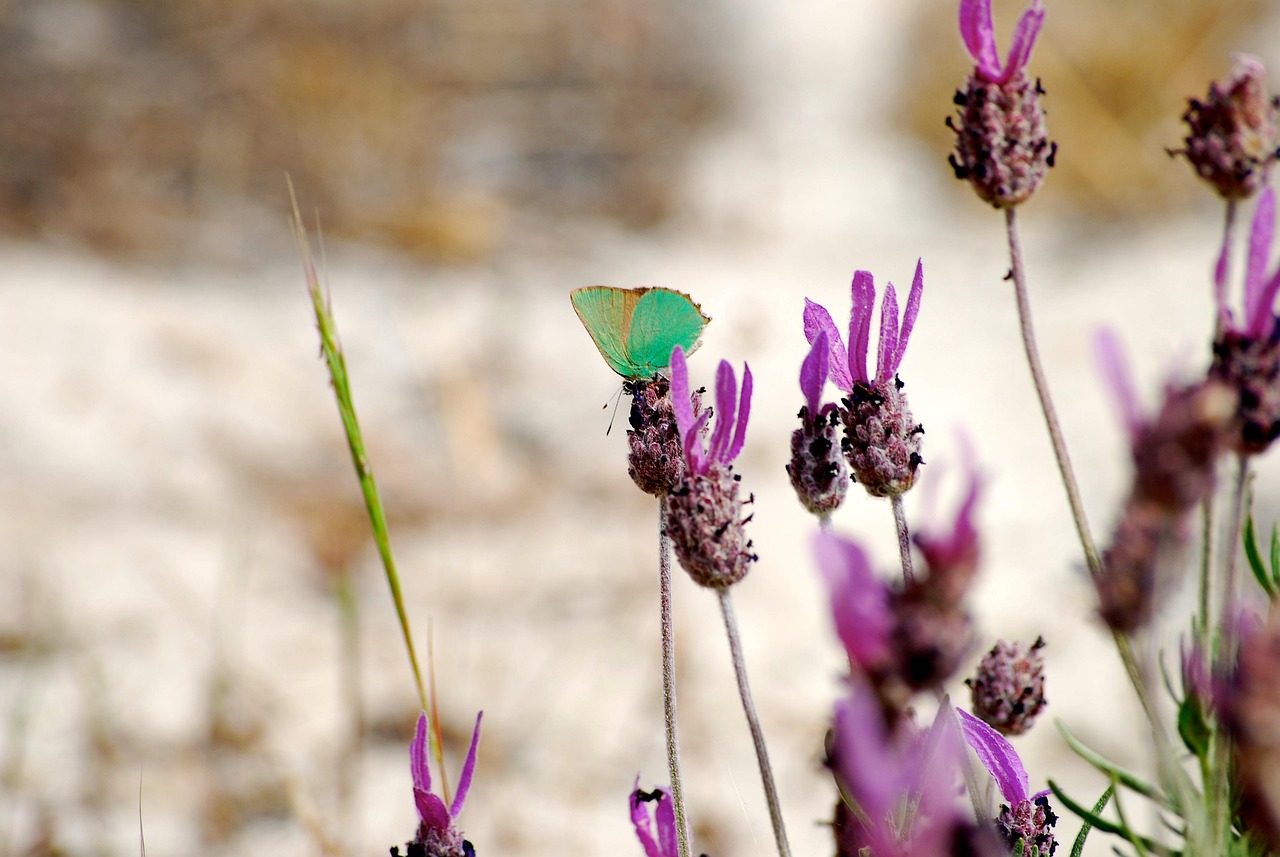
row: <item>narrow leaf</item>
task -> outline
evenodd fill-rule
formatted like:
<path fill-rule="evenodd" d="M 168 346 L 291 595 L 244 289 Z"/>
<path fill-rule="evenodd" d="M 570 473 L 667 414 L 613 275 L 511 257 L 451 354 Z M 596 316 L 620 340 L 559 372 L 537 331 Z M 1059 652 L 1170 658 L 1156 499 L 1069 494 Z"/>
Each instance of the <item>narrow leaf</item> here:
<path fill-rule="evenodd" d="M 1085 819 L 1075 839 L 1069 857 L 1081 857 L 1086 840 L 1093 827 L 1094 826 Z M 1112 795 L 1114 787 L 1110 784 L 1093 807 L 1093 814 L 1098 815 L 1104 810 Z"/>
<path fill-rule="evenodd" d="M 1276 597 L 1278 590 L 1263 562 L 1257 544 L 1255 527 L 1251 514 L 1246 520 L 1243 537 L 1244 547 L 1249 566 L 1262 589 L 1272 598 Z"/>
<path fill-rule="evenodd" d="M 1177 808 L 1174 802 L 1153 785 L 1143 780 L 1134 774 L 1110 762 L 1089 748 L 1073 736 L 1061 721 L 1057 721 L 1056 725 L 1071 749 L 1083 759 L 1101 772 L 1108 775 L 1135 792 L 1169 808 L 1177 812 Z"/>

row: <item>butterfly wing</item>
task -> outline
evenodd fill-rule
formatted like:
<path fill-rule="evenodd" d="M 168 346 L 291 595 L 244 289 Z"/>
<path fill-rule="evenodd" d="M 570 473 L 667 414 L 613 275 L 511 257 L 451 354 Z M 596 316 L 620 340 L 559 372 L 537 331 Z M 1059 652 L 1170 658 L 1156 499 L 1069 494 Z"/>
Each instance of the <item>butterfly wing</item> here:
<path fill-rule="evenodd" d="M 635 290 L 601 286 L 591 286 L 571 291 L 571 301 L 578 316 L 606 362 L 616 373 L 626 378 L 640 377 L 645 373 L 633 364 L 628 355 L 627 341 L 636 307 L 641 296 Z"/>
<path fill-rule="evenodd" d="M 653 288 L 642 291 L 633 314 L 625 347 L 628 359 L 642 377 L 669 367 L 671 351 L 678 344 L 688 353 L 695 347 L 709 319 L 688 295 L 671 289 Z"/>

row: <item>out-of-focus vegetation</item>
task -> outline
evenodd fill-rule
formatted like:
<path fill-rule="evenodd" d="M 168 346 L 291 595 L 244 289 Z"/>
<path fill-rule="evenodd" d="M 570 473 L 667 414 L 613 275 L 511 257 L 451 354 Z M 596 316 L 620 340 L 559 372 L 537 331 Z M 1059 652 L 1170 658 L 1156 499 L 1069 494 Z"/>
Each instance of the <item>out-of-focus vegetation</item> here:
<path fill-rule="evenodd" d="M 600 217 L 641 226 L 661 221 L 671 210 L 673 180 L 685 148 L 723 102 L 704 36 L 713 23 L 706 5 L 663 0 L 180 0 L 0 0 L 0 234 L 67 236 L 103 252 L 128 256 L 207 251 L 211 235 L 241 239 L 287 208 L 283 175 L 291 172 L 308 209 L 318 209 L 329 234 L 366 240 L 445 260 L 483 257 L 500 245 L 518 217 Z"/>

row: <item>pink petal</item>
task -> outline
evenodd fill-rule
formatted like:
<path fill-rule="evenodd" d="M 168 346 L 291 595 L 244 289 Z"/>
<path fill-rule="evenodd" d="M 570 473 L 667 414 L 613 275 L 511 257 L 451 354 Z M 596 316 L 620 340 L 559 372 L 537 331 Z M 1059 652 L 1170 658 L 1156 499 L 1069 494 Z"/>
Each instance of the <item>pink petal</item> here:
<path fill-rule="evenodd" d="M 894 359 L 894 373 L 898 370 L 904 357 L 910 335 L 913 329 L 919 311 L 923 287 L 923 277 L 922 260 L 918 260 L 912 286 L 909 293 L 898 337 L 897 352 Z"/>
<path fill-rule="evenodd" d="M 1132 441 L 1136 439 L 1145 424 L 1120 341 L 1110 328 L 1099 328 L 1094 335 L 1095 356 L 1106 386 L 1110 389 L 1123 423 Z"/>
<path fill-rule="evenodd" d="M 414 738 L 410 745 L 410 756 L 412 780 L 415 789 L 428 794 L 431 790 L 431 776 L 427 757 L 428 735 L 428 726 L 427 715 L 423 711 L 418 719 Z"/>
<path fill-rule="evenodd" d="M 638 795 L 640 791 L 640 778 L 637 774 L 634 788 L 630 796 L 631 815 L 635 832 L 644 850 L 646 857 L 663 857 L 651 829 L 653 825 L 647 808 L 644 801 L 641 801 Z"/>
<path fill-rule="evenodd" d="M 677 832 L 674 809 L 674 800 L 666 789 L 658 788 L 654 790 L 661 793 L 655 813 L 655 823 L 663 857 L 678 857 Z"/>
<path fill-rule="evenodd" d="M 686 464 L 690 474 L 706 473 L 708 466 L 708 459 L 703 444 L 701 435 L 709 420 L 711 414 L 710 410 L 704 410 L 690 429 L 682 438 Z"/>
<path fill-rule="evenodd" d="M 477 716 L 470 747 L 461 772 L 455 796 L 450 809 L 450 815 L 454 817 L 458 816 L 462 809 L 470 787 L 475 766 L 483 711 L 479 711 Z"/>
<path fill-rule="evenodd" d="M 422 822 L 429 830 L 443 831 L 448 830 L 452 823 L 452 819 L 442 799 L 435 795 L 415 788 L 414 794 L 417 811 Z"/>
<path fill-rule="evenodd" d="M 1265 272 L 1269 257 L 1275 226 L 1275 203 L 1273 191 L 1268 187 L 1260 198 L 1253 219 L 1246 273 L 1244 308 L 1244 321 L 1250 334 L 1256 335 L 1255 328 L 1261 328 L 1261 317 L 1266 312 L 1261 305 L 1269 289 L 1264 288 Z M 1274 292 L 1269 296 L 1274 298 Z"/>
<path fill-rule="evenodd" d="M 959 29 L 968 51 L 980 72 L 989 79 L 994 79 L 1000 72 L 998 55 L 996 49 L 992 21 L 991 0 L 961 0 L 959 10 Z"/>
<path fill-rule="evenodd" d="M 687 436 L 695 421 L 688 380 L 686 359 L 683 349 L 677 345 L 672 351 L 670 363 L 671 377 L 671 396 L 679 433 L 682 439 Z"/>
<path fill-rule="evenodd" d="M 799 381 L 811 418 L 816 418 L 821 405 L 821 396 L 828 376 L 829 356 L 829 345 L 826 331 L 819 330 L 813 342 L 810 351 L 802 363 Z"/>
<path fill-rule="evenodd" d="M 886 288 L 881 310 L 881 321 L 878 348 L 876 381 L 881 384 L 892 378 L 897 367 L 894 359 L 898 351 L 898 306 L 894 286 L 890 282 Z"/>
<path fill-rule="evenodd" d="M 887 654 L 889 637 L 893 625 L 886 586 L 876 578 L 867 556 L 858 545 L 827 532 L 819 532 L 814 539 L 813 546 L 820 572 L 827 585 L 836 632 L 845 647 L 851 662 L 864 669 L 877 667 Z"/>
<path fill-rule="evenodd" d="M 804 325 L 807 341 L 812 345 L 815 341 L 819 332 L 826 332 L 830 350 L 828 360 L 831 381 L 840 389 L 851 393 L 853 385 L 849 372 L 849 359 L 842 336 L 825 307 L 806 298 L 806 305 L 804 313 Z"/>
<path fill-rule="evenodd" d="M 1016 751 L 1007 739 L 983 721 L 961 709 L 957 708 L 956 713 L 959 717 L 963 734 L 966 741 L 995 780 L 1005 800 L 1014 808 L 1028 797 L 1028 776 Z"/>
<path fill-rule="evenodd" d="M 748 364 L 744 363 L 744 374 L 735 433 L 732 444 L 723 460 L 727 463 L 736 459 L 744 444 L 750 410 L 750 406 L 753 387 L 753 378 Z"/>
<path fill-rule="evenodd" d="M 734 425 L 736 408 L 737 385 L 734 371 L 728 361 L 722 360 L 719 365 L 717 373 L 716 408 L 716 426 L 711 438 L 709 456 L 710 461 L 715 462 L 727 461 L 725 454 L 729 445 Z"/>
<path fill-rule="evenodd" d="M 867 365 L 871 321 L 875 296 L 874 281 L 871 272 L 859 270 L 855 272 L 852 284 L 852 305 L 849 335 L 849 372 L 854 381 L 870 382 Z"/>
<path fill-rule="evenodd" d="M 996 82 L 1004 83 L 1016 76 L 1027 64 L 1035 42 L 1043 23 L 1045 14 L 1040 0 L 1033 0 L 1031 7 L 1023 14 L 1016 28 L 1007 63 Z"/>

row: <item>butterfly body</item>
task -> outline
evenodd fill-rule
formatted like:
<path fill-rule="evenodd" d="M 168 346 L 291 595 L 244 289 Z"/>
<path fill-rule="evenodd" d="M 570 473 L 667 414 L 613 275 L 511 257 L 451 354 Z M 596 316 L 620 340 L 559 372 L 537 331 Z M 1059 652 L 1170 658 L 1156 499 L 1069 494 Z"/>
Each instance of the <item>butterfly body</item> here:
<path fill-rule="evenodd" d="M 694 350 L 709 319 L 688 295 L 671 289 L 652 287 L 631 289 L 601 286 L 591 286 L 571 291 L 571 301 L 578 316 L 608 365 L 625 380 L 643 379 L 669 367 L 671 352 L 677 344 L 687 352 Z"/>

